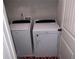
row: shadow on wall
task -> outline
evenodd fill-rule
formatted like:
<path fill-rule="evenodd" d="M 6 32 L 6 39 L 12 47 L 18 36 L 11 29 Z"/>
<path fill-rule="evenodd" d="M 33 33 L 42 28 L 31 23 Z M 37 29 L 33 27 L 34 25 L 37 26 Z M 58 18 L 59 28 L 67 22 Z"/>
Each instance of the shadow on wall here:
<path fill-rule="evenodd" d="M 56 15 L 57 5 L 57 0 L 4 0 L 4 5 L 5 3 L 7 13 L 9 20 L 10 23 L 12 20 L 19 20 L 21 15 L 22 12 L 24 16 L 24 17 L 29 16 L 33 18 L 33 19 L 42 18 L 50 18 L 54 17 L 55 19 Z"/>

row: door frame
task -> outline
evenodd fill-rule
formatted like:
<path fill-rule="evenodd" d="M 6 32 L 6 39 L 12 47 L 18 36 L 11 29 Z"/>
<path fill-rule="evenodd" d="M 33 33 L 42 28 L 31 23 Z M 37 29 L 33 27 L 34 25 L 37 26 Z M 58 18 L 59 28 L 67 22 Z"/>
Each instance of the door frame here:
<path fill-rule="evenodd" d="M 6 57 L 10 59 L 17 59 L 17 58 L 14 45 L 12 38 L 10 29 L 7 16 L 6 14 L 6 10 L 4 4 L 3 5 L 3 35 L 4 33 L 3 38 L 4 38 L 3 41 L 3 45 L 5 46 L 2 46 L 7 48 L 5 49 L 7 52 L 7 53 L 3 51 L 4 52 L 3 56 L 5 56 L 2 58 L 6 58 Z"/>

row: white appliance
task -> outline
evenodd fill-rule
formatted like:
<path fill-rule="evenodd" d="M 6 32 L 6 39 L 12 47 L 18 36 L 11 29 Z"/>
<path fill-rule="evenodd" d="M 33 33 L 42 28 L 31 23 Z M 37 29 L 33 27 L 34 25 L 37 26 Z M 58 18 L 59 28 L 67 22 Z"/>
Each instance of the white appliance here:
<path fill-rule="evenodd" d="M 12 33 L 12 34 L 14 41 L 15 46 L 17 54 L 17 56 L 21 57 L 25 56 L 29 56 L 32 55 L 32 48 L 31 44 L 32 46 L 31 41 L 30 31 L 31 23 L 17 23 L 19 24 L 15 23 L 17 24 L 12 24 L 10 25 Z"/>
<path fill-rule="evenodd" d="M 52 22 L 48 23 L 39 22 L 41 23 L 37 22 L 39 23 L 35 23 L 33 29 L 33 33 L 34 47 L 34 55 L 39 57 L 50 56 L 57 56 L 57 48 L 58 42 L 58 38 L 59 30 L 58 32 L 59 27 L 57 23 L 55 22 L 56 23 Z M 38 19 L 38 21 L 39 21 L 39 20 Z"/>

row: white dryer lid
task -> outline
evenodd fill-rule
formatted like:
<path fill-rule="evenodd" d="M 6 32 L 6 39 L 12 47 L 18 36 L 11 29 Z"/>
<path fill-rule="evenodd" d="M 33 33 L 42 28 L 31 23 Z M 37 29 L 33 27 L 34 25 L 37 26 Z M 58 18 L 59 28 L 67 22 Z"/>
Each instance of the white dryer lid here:
<path fill-rule="evenodd" d="M 32 24 L 28 23 L 27 24 L 23 23 L 25 24 L 10 24 L 11 31 L 12 30 L 30 30 L 30 25 Z"/>
<path fill-rule="evenodd" d="M 59 27 L 60 26 L 56 23 L 35 23 L 33 29 L 33 31 L 58 31 Z"/>

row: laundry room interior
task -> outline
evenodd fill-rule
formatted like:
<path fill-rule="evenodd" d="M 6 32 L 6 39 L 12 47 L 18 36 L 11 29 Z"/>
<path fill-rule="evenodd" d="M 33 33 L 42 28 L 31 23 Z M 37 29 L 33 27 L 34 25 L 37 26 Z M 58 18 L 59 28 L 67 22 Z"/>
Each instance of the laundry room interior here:
<path fill-rule="evenodd" d="M 6 15 L 6 23 L 5 21 L 6 25 L 3 27 L 7 26 L 8 27 L 9 35 L 11 39 L 10 39 L 12 43 L 11 42 L 10 44 L 12 44 L 12 47 L 11 48 L 13 52 L 12 52 L 15 57 L 16 55 L 16 58 L 13 57 L 11 53 L 9 56 L 12 56 L 13 59 L 75 59 L 75 0 L 3 0 L 4 4 L 4 11 Z M 7 56 L 11 51 L 7 51 L 9 52 L 5 52 Z M 8 48 L 6 47 L 5 47 L 4 51 Z M 7 42 L 10 40 L 6 40 Z M 6 35 L 5 35 L 6 37 L 8 36 Z M 9 43 L 7 44 L 8 45 L 9 45 Z M 9 58 L 8 55 L 7 57 Z M 13 50 L 12 48 L 13 46 Z"/>

